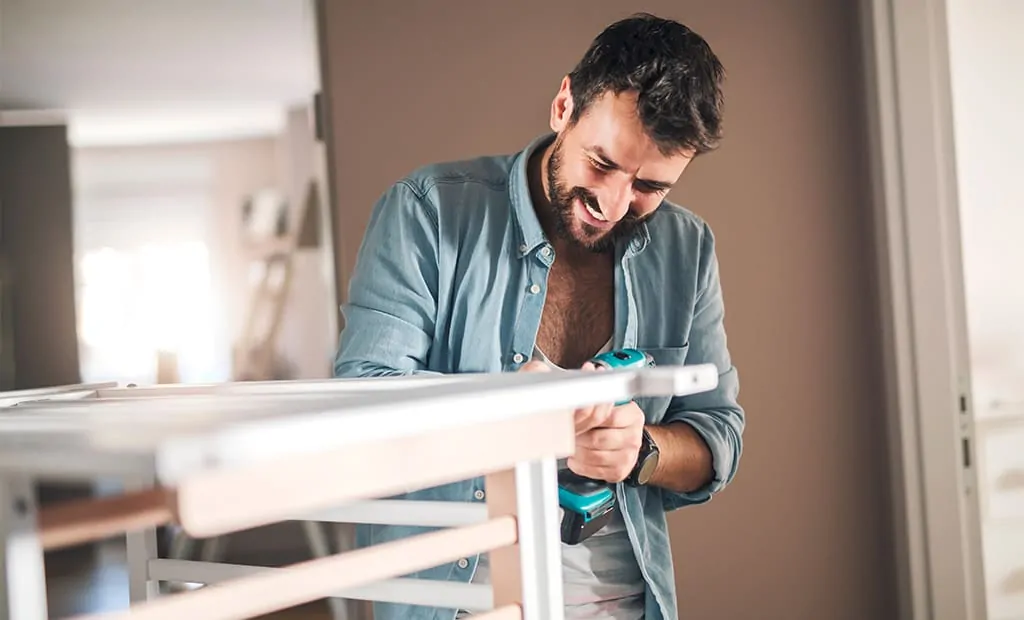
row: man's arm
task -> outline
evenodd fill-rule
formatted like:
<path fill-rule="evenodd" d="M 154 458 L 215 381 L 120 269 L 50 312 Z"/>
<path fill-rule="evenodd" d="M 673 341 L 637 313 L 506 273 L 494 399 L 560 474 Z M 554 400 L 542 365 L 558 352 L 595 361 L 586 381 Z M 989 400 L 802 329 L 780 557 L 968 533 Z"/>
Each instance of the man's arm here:
<path fill-rule="evenodd" d="M 690 504 L 705 502 L 731 482 L 736 473 L 742 452 L 742 437 L 745 424 L 745 413 L 738 402 L 739 383 L 736 369 L 731 362 L 724 325 L 724 306 L 713 234 L 705 224 L 701 255 L 700 278 L 702 285 L 695 304 L 686 364 L 712 363 L 719 369 L 718 386 L 712 391 L 673 399 L 660 425 L 649 427 L 649 433 L 660 450 L 659 462 L 651 483 L 666 490 L 663 496 L 666 511 Z"/>
<path fill-rule="evenodd" d="M 376 203 L 362 241 L 349 287 L 348 302 L 342 306 L 344 325 L 334 365 L 334 374 L 338 377 L 363 377 L 426 374 L 427 359 L 433 338 L 437 307 L 438 275 L 438 211 L 406 182 L 402 181 L 389 188 Z"/>
<path fill-rule="evenodd" d="M 710 449 L 705 441 L 692 425 L 680 423 L 645 426 L 653 441 L 659 448 L 660 452 L 658 464 L 648 484 L 666 489 L 676 493 L 692 493 L 710 484 L 714 477 L 713 458 Z"/>

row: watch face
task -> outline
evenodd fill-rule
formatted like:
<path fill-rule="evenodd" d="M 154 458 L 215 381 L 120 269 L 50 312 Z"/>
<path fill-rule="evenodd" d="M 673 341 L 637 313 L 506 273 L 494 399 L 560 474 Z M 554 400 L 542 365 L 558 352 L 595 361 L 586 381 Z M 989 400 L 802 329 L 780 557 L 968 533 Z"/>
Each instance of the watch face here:
<path fill-rule="evenodd" d="M 641 485 L 646 485 L 655 471 L 658 461 L 658 452 L 652 452 L 644 461 L 641 465 L 640 469 L 637 474 L 637 482 Z"/>

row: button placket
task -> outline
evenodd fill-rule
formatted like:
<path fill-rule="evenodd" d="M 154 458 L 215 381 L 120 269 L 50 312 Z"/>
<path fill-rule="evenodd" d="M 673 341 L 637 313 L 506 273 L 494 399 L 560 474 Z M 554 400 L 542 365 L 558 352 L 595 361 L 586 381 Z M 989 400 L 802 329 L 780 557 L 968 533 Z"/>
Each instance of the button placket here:
<path fill-rule="evenodd" d="M 554 251 L 550 245 L 545 244 L 524 263 L 523 285 L 526 294 L 522 299 L 511 355 L 512 369 L 516 370 L 532 356 L 533 339 L 539 326 L 543 305 L 543 293 L 548 271 L 553 260 Z M 520 251 L 524 251 L 526 246 L 520 246 Z"/>

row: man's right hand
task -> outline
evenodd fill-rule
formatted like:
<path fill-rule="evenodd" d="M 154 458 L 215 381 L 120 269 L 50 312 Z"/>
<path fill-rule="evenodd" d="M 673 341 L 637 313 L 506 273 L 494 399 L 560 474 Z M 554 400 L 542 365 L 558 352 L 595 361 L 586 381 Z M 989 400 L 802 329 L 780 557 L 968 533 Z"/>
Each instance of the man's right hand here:
<path fill-rule="evenodd" d="M 590 405 L 576 409 L 574 417 L 577 436 L 604 425 L 609 419 L 613 413 L 614 405 L 610 403 Z M 518 372 L 551 372 L 552 368 L 541 360 L 531 359 L 522 366 Z M 589 372 L 596 372 L 601 370 L 590 362 L 586 362 L 580 369 Z"/>

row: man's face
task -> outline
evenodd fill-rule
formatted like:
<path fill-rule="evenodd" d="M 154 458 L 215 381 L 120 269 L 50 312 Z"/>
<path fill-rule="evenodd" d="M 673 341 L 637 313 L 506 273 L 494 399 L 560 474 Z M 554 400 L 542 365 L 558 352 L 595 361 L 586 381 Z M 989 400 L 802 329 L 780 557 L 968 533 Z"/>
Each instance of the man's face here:
<path fill-rule="evenodd" d="M 648 137 L 636 113 L 636 96 L 627 92 L 617 95 L 607 93 L 594 101 L 575 125 L 569 126 L 572 102 L 566 79 L 552 107 L 552 128 L 558 135 L 551 149 L 544 181 L 556 234 L 580 247 L 596 252 L 607 252 L 613 249 L 616 240 L 628 236 L 642 222 L 653 214 L 692 158 L 684 154 L 665 156 Z"/>

